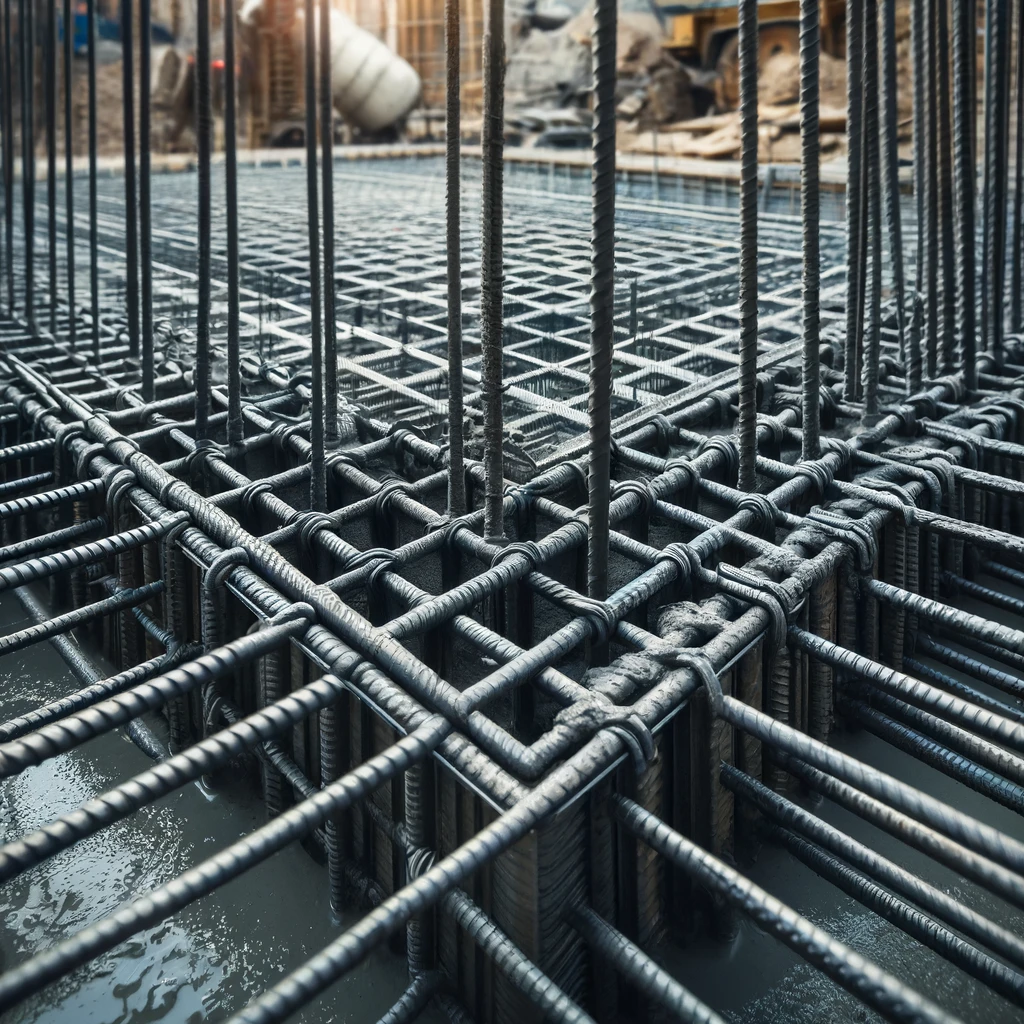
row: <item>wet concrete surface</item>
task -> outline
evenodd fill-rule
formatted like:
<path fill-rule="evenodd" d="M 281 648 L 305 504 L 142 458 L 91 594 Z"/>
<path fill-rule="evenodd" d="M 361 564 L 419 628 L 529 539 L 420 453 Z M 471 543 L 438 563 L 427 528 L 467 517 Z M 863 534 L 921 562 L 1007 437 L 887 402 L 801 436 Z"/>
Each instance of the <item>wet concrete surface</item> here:
<path fill-rule="evenodd" d="M 1007 1024 L 1024 1021 L 1023 1012 L 829 883 L 777 846 L 762 846 L 754 863 L 741 861 L 740 868 L 757 884 L 869 959 L 968 1024 Z M 737 938 L 728 946 L 706 939 L 682 947 L 672 946 L 662 951 L 662 963 L 685 985 L 735 1024 L 817 1024 L 821 1022 L 877 1021 L 881 1018 L 744 917 Z M 1024 913 L 841 807 L 798 793 L 787 794 L 819 817 L 1017 934 L 1024 934 Z M 835 733 L 830 742 L 840 750 L 1018 839 L 1024 840 L 1024 818 L 862 730 Z M 1017 628 L 1024 628 L 1022 618 L 975 600 L 950 601 L 970 613 Z M 936 662 L 923 659 L 981 691 L 1021 708 L 1021 702 Z M 1022 599 L 1024 591 L 982 575 L 977 582 Z M 948 645 L 994 666 L 999 664 L 951 641 Z"/>
<path fill-rule="evenodd" d="M 333 940 L 342 929 L 330 916 L 326 874 L 298 844 L 293 844 L 253 870 L 157 926 L 144 931 L 1 1018 L 19 1024 L 196 1024 L 223 1020 Z M 82 842 L 0 888 L 0 968 L 7 969 L 94 922 L 230 844 L 266 821 L 262 803 L 227 781 L 213 797 L 194 783 Z M 153 764 L 118 730 L 0 784 L 0 842 L 16 839 Z M 385 950 L 377 952 L 294 1020 L 312 1024 L 376 1021 L 408 984 L 405 960 Z M 5 720 L 78 687 L 74 678 L 48 643 L 0 659 L 0 694 Z M 26 623 L 13 595 L 0 597 L 0 630 L 6 633 Z"/>
<path fill-rule="evenodd" d="M 1002 1024 L 1024 1020 L 1023 1012 L 835 887 L 777 846 L 765 845 L 754 863 L 741 862 L 740 868 L 756 883 L 858 952 L 969 1024 Z M 706 940 L 664 951 L 663 963 L 681 983 L 737 1024 L 803 1024 L 882 1020 L 876 1014 L 744 917 L 737 938 L 729 946 Z M 1019 935 L 1024 929 L 1024 913 L 842 808 L 789 794 L 821 818 Z M 837 748 L 1023 840 L 1024 824 L 1018 816 L 864 732 L 840 734 L 832 742 Z"/>
<path fill-rule="evenodd" d="M 254 870 L 51 987 L 3 1019 L 28 1024 L 144 1024 L 160 1021 L 193 1023 L 221 1021 L 335 938 L 340 931 L 328 908 L 325 872 L 295 843 Z M 192 784 L 28 872 L 0 889 L 0 967 L 8 968 L 95 921 L 258 827 L 265 820 L 261 802 L 228 778 L 214 796 Z M 745 918 L 735 941 L 727 946 L 709 939 L 661 950 L 660 959 L 678 980 L 735 1024 L 766 1024 L 875 1021 L 876 1015 Z M 970 1024 L 1024 1021 L 1023 1013 L 844 894 L 777 847 L 768 845 L 741 868 L 757 883 L 843 941 Z M 19 837 L 151 765 L 120 730 L 0 784 L 0 841 Z M 836 734 L 835 746 L 1023 840 L 1023 819 L 860 730 Z M 1024 914 L 838 807 L 797 797 L 821 817 L 1016 932 L 1024 931 Z M 309 1024 L 374 1021 L 394 1002 L 407 983 L 404 960 L 382 949 L 294 1019 Z M 76 685 L 57 654 L 45 643 L 0 660 L 0 686 L 5 719 L 67 692 Z M 0 596 L 0 629 L 7 633 L 24 622 L 15 598 Z M 1014 617 L 973 602 L 966 609 L 1018 627 Z M 433 1024 L 441 1018 L 431 1013 L 421 1018 Z"/>

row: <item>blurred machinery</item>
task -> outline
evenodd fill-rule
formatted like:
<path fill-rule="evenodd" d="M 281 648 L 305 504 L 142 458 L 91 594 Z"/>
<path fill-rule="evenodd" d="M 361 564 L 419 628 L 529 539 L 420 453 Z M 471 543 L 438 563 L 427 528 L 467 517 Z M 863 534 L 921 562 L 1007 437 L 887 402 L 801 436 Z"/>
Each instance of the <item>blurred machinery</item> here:
<path fill-rule="evenodd" d="M 717 72 L 721 79 L 721 92 L 730 108 L 736 108 L 739 98 L 738 9 L 734 0 L 701 0 L 685 3 L 652 1 L 652 8 L 667 32 L 664 46 L 686 66 Z M 799 51 L 799 3 L 795 0 L 770 0 L 758 4 L 759 40 L 759 65 L 763 67 L 769 58 L 779 52 L 797 55 Z M 820 0 L 821 45 L 824 52 L 837 57 L 845 57 L 845 0 Z"/>
<path fill-rule="evenodd" d="M 239 9 L 239 49 L 237 71 L 242 102 L 242 132 L 248 147 L 302 145 L 303 133 L 303 101 L 301 73 L 304 50 L 304 11 L 294 0 L 250 0 Z M 332 89 L 335 109 L 347 131 L 375 137 L 400 132 L 404 120 L 421 99 L 421 82 L 416 70 L 382 40 L 338 10 L 331 9 Z M 171 142 L 177 141 L 185 125 L 192 122 L 194 107 L 193 55 L 179 52 L 165 56 L 169 107 L 172 118 Z M 220 34 L 211 40 L 211 67 L 215 112 L 220 108 L 224 64 Z"/>
<path fill-rule="evenodd" d="M 421 94 L 420 78 L 410 64 L 376 36 L 339 11 L 331 9 L 332 90 L 335 108 L 349 128 L 368 134 L 379 133 L 398 126 L 417 104 Z M 250 106 L 250 144 L 274 143 L 283 134 L 292 135 L 301 103 L 299 80 L 304 44 L 304 11 L 292 0 L 249 0 L 240 10 L 239 18 L 249 62 L 247 81 Z"/>

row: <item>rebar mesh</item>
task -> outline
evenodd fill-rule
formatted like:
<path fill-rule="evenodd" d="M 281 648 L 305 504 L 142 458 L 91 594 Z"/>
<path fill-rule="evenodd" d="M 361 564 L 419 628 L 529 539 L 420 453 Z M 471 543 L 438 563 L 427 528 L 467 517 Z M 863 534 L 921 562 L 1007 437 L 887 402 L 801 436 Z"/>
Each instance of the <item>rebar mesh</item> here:
<path fill-rule="evenodd" d="M 1004 231 L 1009 190 L 987 178 L 978 236 L 962 216 L 975 191 L 937 124 L 965 108 L 920 111 L 921 177 L 956 193 L 958 249 L 951 249 L 953 204 L 927 188 L 936 218 L 917 239 L 897 177 L 878 166 L 888 100 L 866 103 L 848 190 L 863 234 L 848 248 L 846 224 L 822 219 L 816 163 L 805 163 L 800 214 L 738 218 L 729 210 L 628 195 L 605 159 L 589 203 L 521 170 L 502 183 L 501 131 L 488 133 L 485 188 L 474 160 L 461 163 L 461 259 L 446 253 L 446 190 L 458 165 L 391 159 L 326 165 L 334 197 L 333 311 L 320 303 L 318 176 L 306 165 L 238 168 L 236 222 L 204 143 L 199 174 L 141 175 L 152 227 L 127 206 L 124 177 L 96 178 L 95 250 L 90 204 L 76 201 L 74 232 L 52 169 L 46 218 L 34 217 L 32 152 L 23 147 L 21 196 L 15 193 L 12 89 L 4 89 L 5 300 L 0 332 L 0 591 L 12 589 L 35 624 L 0 637 L 0 655 L 50 640 L 75 678 L 65 695 L 0 723 L 0 781 L 122 728 L 156 765 L 0 848 L 0 883 L 47 868 L 53 857 L 194 781 L 215 787 L 229 772 L 262 794 L 267 821 L 153 890 L 35 950 L 0 974 L 0 1010 L 75 984 L 76 971 L 301 840 L 325 866 L 325 903 L 304 913 L 359 913 L 322 951 L 233 1011 L 244 1021 L 283 1021 L 403 930 L 411 984 L 385 1020 L 412 1020 L 429 1005 L 456 1020 L 557 1020 L 722 1019 L 655 960 L 658 951 L 700 932 L 728 942 L 741 912 L 875 1012 L 890 1020 L 949 1021 L 965 999 L 996 1017 L 1024 1005 L 1020 815 L 1024 808 L 1024 631 L 1024 399 L 1019 307 L 1004 285 L 1017 279 L 1019 231 Z M 964 990 L 908 984 L 898 963 L 873 963 L 750 880 L 749 859 L 766 842 L 782 849 L 973 979 Z M 803 4 L 804 152 L 815 162 L 817 4 Z M 816 792 L 901 840 L 891 861 L 800 798 Z M 973 792 L 952 802 L 888 769 L 888 746 Z M 984 68 L 992 91 L 1010 80 L 1008 10 L 994 0 L 988 13 L 995 52 Z M 970 882 L 970 899 L 958 899 L 900 862 L 921 852 Z M 960 45 L 928 72 L 975 95 Z M 858 759 L 843 751 L 839 728 L 855 727 L 883 741 Z M 450 515 L 454 450 L 464 451 L 465 514 Z M 135 283 L 124 240 L 139 229 L 148 276 Z M 1008 151 L 1009 102 L 1002 102 L 986 144 Z M 615 65 L 598 46 L 594 75 L 607 98 Z M 501 19 L 491 12 L 488 67 L 501 55 Z M 911 295 L 901 311 L 891 275 L 902 262 Z M 461 316 L 461 357 L 448 349 L 450 310 Z M 908 250 L 882 265 L 883 230 Z M 746 138 L 747 215 L 757 174 Z M 871 43 L 859 93 L 875 89 Z M 228 271 L 229 237 L 239 237 L 238 277 Z M 749 274 L 741 331 L 740 251 Z M 739 409 L 753 410 L 752 430 L 736 432 Z M 74 252 L 75 303 L 64 260 Z M 20 39 L 22 83 L 32 47 Z M 465 385 L 452 403 L 453 364 Z M 237 291 L 239 331 L 227 329 Z M 606 159 L 609 126 L 594 133 Z"/>

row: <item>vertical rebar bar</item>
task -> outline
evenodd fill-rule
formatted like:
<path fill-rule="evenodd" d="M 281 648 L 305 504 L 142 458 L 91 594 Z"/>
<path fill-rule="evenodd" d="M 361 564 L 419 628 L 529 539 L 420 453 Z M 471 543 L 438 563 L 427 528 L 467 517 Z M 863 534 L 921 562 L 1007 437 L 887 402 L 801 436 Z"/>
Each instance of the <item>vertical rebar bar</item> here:
<path fill-rule="evenodd" d="M 324 511 L 326 507 L 326 482 L 324 458 L 323 347 L 320 265 L 320 239 L 318 205 L 316 126 L 316 58 L 314 13 L 313 0 L 304 0 L 304 66 L 305 134 L 307 169 L 307 217 L 310 287 L 311 341 L 312 373 L 311 377 L 310 438 L 313 450 L 310 483 L 310 508 L 315 511 Z"/>
<path fill-rule="evenodd" d="M 938 259 L 939 255 L 938 194 L 938 155 L 937 151 L 938 101 L 934 87 L 937 45 L 937 30 L 935 0 L 924 0 L 924 48 L 922 68 L 924 75 L 924 136 L 922 150 L 924 156 L 926 245 L 925 250 L 925 284 L 927 299 L 925 350 L 926 375 L 931 380 L 938 373 L 939 319 Z"/>
<path fill-rule="evenodd" d="M 460 0 L 445 0 L 446 96 L 446 263 L 447 285 L 447 339 L 449 438 L 448 513 L 451 518 L 459 517 L 467 512 L 464 460 L 464 426 L 462 328 L 461 247 L 461 166 L 460 47 L 461 43 Z"/>
<path fill-rule="evenodd" d="M 200 445 L 209 440 L 210 393 L 211 239 L 211 121 L 209 0 L 197 0 L 196 95 L 195 127 L 197 148 L 198 262 L 195 379 L 196 398 L 195 415 L 196 440 Z"/>
<path fill-rule="evenodd" d="M 346 718 L 338 702 L 323 709 L 319 715 L 321 788 L 326 788 L 348 768 L 345 729 Z M 324 823 L 325 843 L 328 872 L 328 887 L 332 912 L 340 916 L 345 911 L 345 831 L 342 816 L 329 816 Z M 264 777 L 269 786 L 265 786 L 267 797 L 271 800 L 280 795 L 279 787 L 271 783 L 272 773 L 266 772 Z M 275 781 L 283 781 L 279 773 Z"/>
<path fill-rule="evenodd" d="M 881 339 L 880 326 L 882 277 L 881 254 L 880 176 L 878 79 L 879 63 L 877 0 L 865 0 L 864 7 L 863 112 L 864 135 L 863 156 L 866 171 L 867 233 L 866 245 L 868 296 L 866 315 L 862 374 L 864 399 L 863 424 L 871 427 L 877 422 L 879 409 L 879 367 Z"/>
<path fill-rule="evenodd" d="M 241 406 L 240 340 L 239 336 L 240 304 L 237 172 L 236 85 L 235 25 L 236 13 L 234 1 L 230 0 L 225 9 L 223 22 L 225 79 L 224 101 L 225 191 L 225 201 L 227 260 L 227 378 L 228 388 L 227 445 L 232 446 L 240 445 L 244 435 Z"/>
<path fill-rule="evenodd" d="M 74 32 L 73 9 L 71 0 L 64 0 L 62 10 L 63 34 L 64 115 L 65 197 L 66 235 L 66 271 L 68 318 L 67 338 L 72 351 L 76 348 L 77 334 L 77 314 L 75 296 L 75 248 L 73 166 L 74 151 L 73 138 L 73 86 Z"/>
<path fill-rule="evenodd" d="M 1011 302 L 1011 331 L 1018 332 L 1024 328 L 1021 315 L 1022 307 L 1022 246 L 1024 242 L 1024 226 L 1022 222 L 1022 203 L 1024 188 L 1024 10 L 1019 2 L 1016 6 L 1016 45 L 1015 91 L 1016 99 L 1014 132 L 1015 136 L 1014 184 L 1012 210 L 1012 236 L 1011 251 L 1012 255 L 1010 296 Z"/>
<path fill-rule="evenodd" d="M 322 153 L 321 182 L 323 212 L 324 368 L 325 433 L 324 442 L 326 448 L 336 448 L 339 440 L 338 425 L 337 339 L 336 311 L 333 170 L 333 111 L 331 17 L 333 7 L 325 0 L 321 0 L 320 9 L 319 71 L 320 75 L 320 128 Z"/>
<path fill-rule="evenodd" d="M 968 68 L 970 87 L 970 96 L 976 101 L 978 96 L 977 65 L 977 28 L 979 0 L 967 0 L 967 9 L 966 16 L 971 30 L 970 35 L 970 51 L 971 57 Z M 977 193 L 977 181 L 978 155 L 977 151 L 978 139 L 978 117 L 977 102 L 970 110 L 970 132 L 971 158 L 972 166 L 975 170 L 975 181 L 974 192 Z"/>
<path fill-rule="evenodd" d="M 87 124 L 89 223 L 90 303 L 93 350 L 94 357 L 98 361 L 100 353 L 98 262 L 97 164 L 97 96 L 95 43 L 96 37 L 95 0 L 86 0 L 87 10 Z"/>
<path fill-rule="evenodd" d="M 996 115 L 998 130 L 996 138 L 997 147 L 996 206 L 995 270 L 997 275 L 993 285 L 996 302 L 994 312 L 996 323 L 996 352 L 1001 357 L 1006 330 L 1005 318 L 1006 308 L 1005 288 L 1007 279 L 1006 250 L 1008 221 L 1009 187 L 1011 64 L 1011 12 L 1006 0 L 1001 0 L 999 7 L 1000 11 L 998 56 L 999 64 L 997 81 L 1001 83 L 1001 88 L 997 89 L 998 108 Z"/>
<path fill-rule="evenodd" d="M 881 67 L 882 71 L 882 149 L 885 210 L 888 232 L 893 288 L 895 294 L 899 351 L 901 359 L 907 360 L 906 297 L 899 176 L 898 138 L 896 29 L 895 24 L 895 3 L 882 2 L 882 31 Z"/>
<path fill-rule="evenodd" d="M 599 600 L 607 598 L 611 451 L 611 387 L 614 344 L 615 187 L 615 106 L 617 17 L 616 0 L 595 0 L 592 51 L 594 102 L 593 130 L 590 313 L 590 384 L 588 398 L 589 430 L 588 501 L 589 532 L 588 545 L 588 595 Z"/>
<path fill-rule="evenodd" d="M 483 435 L 485 483 L 484 508 L 484 537 L 490 542 L 500 542 L 504 535 L 503 510 L 503 389 L 502 384 L 503 280 L 503 143 L 504 75 L 504 0 L 486 0 L 483 51 L 482 197 L 480 330 L 482 353 L 481 394 L 484 416 Z"/>
<path fill-rule="evenodd" d="M 660 187 L 658 167 L 658 127 L 656 121 L 652 127 L 652 197 L 655 203 L 660 202 Z"/>
<path fill-rule="evenodd" d="M 913 93 L 912 114 L 914 191 L 916 227 L 915 272 L 909 345 L 907 376 L 907 391 L 912 394 L 921 389 L 923 371 L 923 346 L 925 267 L 927 234 L 928 228 L 925 212 L 926 159 L 925 154 L 925 83 L 924 50 L 925 41 L 924 0 L 912 0 L 911 37 L 913 69 Z"/>
<path fill-rule="evenodd" d="M 757 0 L 739 0 L 739 77 L 741 146 L 740 192 L 740 257 L 739 280 L 740 350 L 738 417 L 739 454 L 738 473 L 738 488 L 745 491 L 756 490 L 757 422 L 756 386 L 758 334 L 758 234 L 757 230 L 758 120 L 757 86 L 758 70 L 758 21 Z"/>
<path fill-rule="evenodd" d="M 5 215 L 5 268 L 7 287 L 7 304 L 9 313 L 13 315 L 14 307 L 13 228 L 14 166 L 14 153 L 13 140 L 14 128 L 13 105 L 13 88 L 10 4 L 12 0 L 3 0 L 4 89 L 3 102 L 3 142 Z"/>
<path fill-rule="evenodd" d="M 982 250 L 980 274 L 980 328 L 982 351 L 991 348 L 990 325 L 990 280 L 992 263 L 993 175 L 994 153 L 990 153 L 990 146 L 993 135 L 991 117 L 994 106 L 992 69 L 994 64 L 993 41 L 995 0 L 983 0 L 985 16 L 983 59 L 983 92 L 982 131 L 985 143 L 982 166 L 981 201 L 981 244 Z"/>
<path fill-rule="evenodd" d="M 815 461 L 820 455 L 820 354 L 819 336 L 820 322 L 819 299 L 820 275 L 819 248 L 819 68 L 820 38 L 819 7 L 816 0 L 800 0 L 800 112 L 801 134 L 801 211 L 803 238 L 802 255 L 802 300 L 803 310 L 802 331 L 803 353 L 802 382 L 802 459 Z"/>
<path fill-rule="evenodd" d="M 862 150 L 863 0 L 846 0 L 847 61 L 847 90 L 848 94 L 847 127 L 848 150 L 847 159 L 847 193 L 846 214 L 847 236 L 847 265 L 846 332 L 844 350 L 844 396 L 848 402 L 859 398 L 860 338 L 862 311 L 858 300 L 860 295 L 863 257 L 860 244 L 862 189 Z"/>
<path fill-rule="evenodd" d="M 35 208 L 34 181 L 34 118 L 33 103 L 35 78 L 34 69 L 35 36 L 34 31 L 33 0 L 18 0 L 18 31 L 21 54 L 20 64 L 22 101 L 21 105 L 22 121 L 21 129 L 25 291 L 24 296 L 24 315 L 31 331 L 35 331 L 34 292 L 34 212 Z"/>
<path fill-rule="evenodd" d="M 56 204 L 56 73 L 57 25 L 55 0 L 46 0 L 45 44 L 43 49 L 45 141 L 47 166 L 47 255 L 48 277 L 49 329 L 51 335 L 56 335 L 57 292 L 58 288 Z"/>
<path fill-rule="evenodd" d="M 124 165 L 126 280 L 126 312 L 128 323 L 129 356 L 137 359 L 140 353 L 139 322 L 137 187 L 135 157 L 133 30 L 132 0 L 121 0 L 122 78 L 122 94 Z M 199 232 L 202 239 L 202 224 Z"/>
<path fill-rule="evenodd" d="M 952 154 L 950 98 L 949 9 L 948 0 L 935 0 L 937 25 L 936 73 L 931 83 L 938 96 L 937 120 L 938 126 L 937 144 L 938 172 L 939 249 L 941 258 L 941 350 L 940 373 L 953 372 L 955 356 L 955 294 L 952 175 L 951 170 Z"/>
<path fill-rule="evenodd" d="M 999 360 L 1002 356 L 1003 269 L 1005 258 L 1005 183 L 1008 169 L 1005 162 L 1005 102 L 1008 83 L 1004 65 L 1006 25 L 1006 0 L 988 0 L 986 16 L 985 77 L 985 106 L 984 221 L 982 289 L 982 324 L 986 347 Z"/>
<path fill-rule="evenodd" d="M 863 2 L 860 9 L 862 49 L 861 74 L 858 86 L 861 96 L 859 189 L 860 193 L 858 235 L 859 266 L 856 281 L 857 290 L 853 297 L 856 313 L 856 367 L 851 374 L 856 382 L 854 394 L 859 402 L 863 396 L 862 366 L 865 338 L 868 296 L 869 258 L 869 215 L 870 205 L 868 195 L 869 168 L 866 155 L 867 149 L 867 128 L 864 112 L 865 105 L 864 90 L 865 78 L 863 56 L 864 11 Z"/>
<path fill-rule="evenodd" d="M 428 767 L 422 764 L 410 765 L 405 775 L 404 803 L 405 807 L 405 830 L 407 842 L 407 861 L 410 877 L 414 874 L 415 866 L 423 850 L 430 847 L 428 795 L 429 781 Z M 435 953 L 429 914 L 410 916 L 406 930 L 406 941 L 409 975 L 413 980 L 431 969 L 434 965 Z"/>
<path fill-rule="evenodd" d="M 975 95 L 973 90 L 976 28 L 972 21 L 973 4 L 968 0 L 953 0 L 953 25 L 954 165 L 957 284 L 958 288 L 958 332 L 960 339 L 962 368 L 967 389 L 973 391 L 977 385 L 975 359 L 977 340 L 975 294 L 975 198 L 976 174 L 973 139 Z"/>
<path fill-rule="evenodd" d="M 151 171 L 151 122 L 150 99 L 151 64 L 151 0 L 138 0 L 140 16 L 139 107 L 139 216 L 140 244 L 142 399 L 148 402 L 155 398 L 152 281 Z"/>

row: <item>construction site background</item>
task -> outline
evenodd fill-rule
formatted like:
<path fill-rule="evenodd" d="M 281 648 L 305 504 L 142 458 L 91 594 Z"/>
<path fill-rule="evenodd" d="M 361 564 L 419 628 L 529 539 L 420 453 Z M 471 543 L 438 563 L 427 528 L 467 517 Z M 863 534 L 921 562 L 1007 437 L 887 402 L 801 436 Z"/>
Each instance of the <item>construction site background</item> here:
<path fill-rule="evenodd" d="M 709 159 L 737 157 L 740 131 L 728 69 L 685 66 L 668 49 L 670 20 L 656 18 L 647 5 L 631 0 L 620 10 L 618 37 L 618 145 L 620 152 Z M 574 12 L 560 0 L 548 0 L 548 7 L 507 7 L 506 141 L 509 146 L 578 149 L 589 146 L 592 15 L 587 7 Z M 337 115 L 335 132 L 339 141 L 437 141 L 444 136 L 444 41 L 443 0 L 338 0 L 333 6 L 407 62 L 419 76 L 422 88 L 414 110 L 382 131 L 366 132 Z M 299 72 L 302 51 L 294 33 L 296 0 L 266 0 L 260 30 L 239 32 L 239 144 L 246 147 L 293 146 L 302 144 L 303 94 Z M 174 37 L 174 44 L 153 42 L 151 92 L 153 113 L 151 147 L 154 152 L 194 152 L 191 88 L 195 8 L 178 0 L 157 0 L 151 18 Z M 760 160 L 776 164 L 799 162 L 799 58 L 790 44 L 766 57 L 763 45 L 759 88 Z M 820 60 L 822 160 L 832 160 L 845 154 L 846 100 L 845 30 L 840 24 L 832 54 L 822 52 Z M 478 0 L 462 0 L 462 128 L 464 142 L 477 141 L 480 131 L 482 7 Z M 123 149 L 121 110 L 122 68 L 118 42 L 101 41 L 97 74 L 99 153 L 114 155 Z M 909 0 L 896 0 L 900 156 L 910 157 L 912 66 Z M 223 78 L 223 1 L 211 2 L 214 108 L 218 110 Z M 87 104 L 85 57 L 75 60 L 75 152 L 85 152 Z M 112 22 L 118 18 L 118 4 L 110 3 L 97 11 Z M 215 149 L 222 148 L 223 125 L 215 116 Z M 978 60 L 983 58 L 983 15 L 979 19 Z"/>

